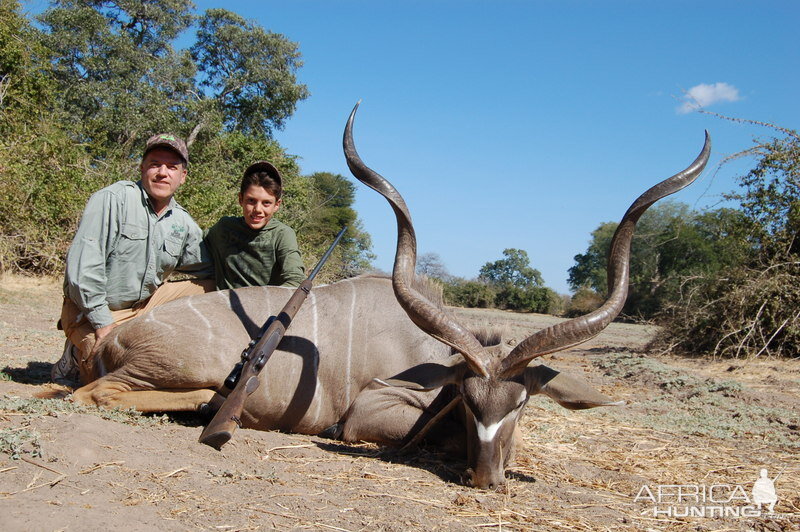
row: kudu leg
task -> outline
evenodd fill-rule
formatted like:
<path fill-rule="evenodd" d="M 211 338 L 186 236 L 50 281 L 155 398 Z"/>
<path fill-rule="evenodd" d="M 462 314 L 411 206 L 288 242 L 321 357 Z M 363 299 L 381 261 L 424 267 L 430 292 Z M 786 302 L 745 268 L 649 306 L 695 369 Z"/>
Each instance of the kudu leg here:
<path fill-rule="evenodd" d="M 406 444 L 414 438 L 442 408 L 450 402 L 453 394 L 442 394 L 440 390 L 424 392 L 398 388 L 372 385 L 360 393 L 351 406 L 343 420 L 341 439 L 348 442 L 367 441 L 398 447 Z M 425 438 L 427 441 L 436 440 L 438 444 L 454 452 L 464 452 L 464 431 L 462 426 L 449 415 L 439 421 L 429 431 Z"/>
<path fill-rule="evenodd" d="M 133 390 L 123 383 L 106 380 L 102 378 L 76 390 L 73 394 L 73 400 L 80 403 L 109 408 L 133 408 L 142 413 L 173 411 L 198 411 L 203 405 L 211 403 L 216 393 L 209 389 L 181 390 Z"/>

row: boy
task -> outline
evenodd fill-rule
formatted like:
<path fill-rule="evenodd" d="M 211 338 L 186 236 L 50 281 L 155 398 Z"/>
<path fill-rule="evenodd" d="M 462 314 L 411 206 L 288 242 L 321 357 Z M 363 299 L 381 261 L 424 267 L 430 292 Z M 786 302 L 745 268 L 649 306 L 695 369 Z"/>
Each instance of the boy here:
<path fill-rule="evenodd" d="M 242 217 L 224 217 L 209 229 L 204 239 L 214 263 L 217 289 L 226 289 L 250 286 L 272 285 L 296 287 L 306 278 L 294 230 L 272 217 L 279 210 L 282 202 L 282 179 L 277 169 L 270 162 L 258 161 L 247 168 L 242 179 L 238 198 L 242 211 Z"/>

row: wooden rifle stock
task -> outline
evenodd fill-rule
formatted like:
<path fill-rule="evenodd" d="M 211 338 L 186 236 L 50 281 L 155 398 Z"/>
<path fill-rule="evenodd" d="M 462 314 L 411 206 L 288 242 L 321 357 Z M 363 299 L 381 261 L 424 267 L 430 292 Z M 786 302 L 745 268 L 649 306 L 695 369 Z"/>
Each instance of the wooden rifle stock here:
<path fill-rule="evenodd" d="M 234 387 L 212 419 L 200 435 L 199 442 L 219 449 L 230 440 L 236 428 L 241 426 L 241 417 L 246 400 L 260 385 L 259 374 L 279 344 L 297 312 L 311 291 L 313 280 L 332 252 L 345 232 L 346 226 L 337 235 L 333 242 L 309 276 L 300 284 L 278 315 L 271 322 L 264 333 L 252 347 L 246 349 L 243 355 L 244 364 Z"/>

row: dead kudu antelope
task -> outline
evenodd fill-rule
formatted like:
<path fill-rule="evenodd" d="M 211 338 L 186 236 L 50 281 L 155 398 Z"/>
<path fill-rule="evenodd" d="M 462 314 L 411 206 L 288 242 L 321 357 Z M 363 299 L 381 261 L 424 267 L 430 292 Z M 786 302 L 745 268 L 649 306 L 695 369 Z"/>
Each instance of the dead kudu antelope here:
<path fill-rule="evenodd" d="M 355 108 L 347 124 L 344 139 L 345 154 L 353 175 L 389 200 L 398 222 L 397 252 L 392 278 L 360 277 L 314 288 L 261 375 L 261 386 L 249 397 L 241 420 L 244 427 L 310 434 L 328 433 L 347 441 L 369 441 L 398 446 L 417 443 L 424 436 L 430 442 L 457 444 L 466 450 L 471 485 L 490 489 L 504 484 L 504 467 L 514 451 L 514 432 L 530 394 L 543 393 L 571 410 L 616 404 L 581 381 L 542 365 L 527 367 L 534 358 L 577 345 L 600 333 L 621 310 L 627 294 L 629 249 L 635 222 L 652 203 L 687 186 L 700 174 L 709 157 L 710 141 L 689 168 L 653 187 L 634 202 L 622 220 L 612 242 L 608 275 L 610 296 L 603 306 L 590 314 L 537 331 L 510 350 L 502 340 L 488 347 L 447 313 L 424 281 L 415 277 L 416 243 L 413 226 L 403 199 L 389 182 L 365 166 L 356 152 L 352 132 Z M 216 394 L 245 347 L 269 316 L 279 311 L 294 290 L 280 287 L 252 287 L 193 296 L 174 301 L 115 329 L 100 345 L 101 378 L 74 392 L 76 401 L 112 407 L 134 407 L 141 411 L 193 411 L 220 399 Z"/>

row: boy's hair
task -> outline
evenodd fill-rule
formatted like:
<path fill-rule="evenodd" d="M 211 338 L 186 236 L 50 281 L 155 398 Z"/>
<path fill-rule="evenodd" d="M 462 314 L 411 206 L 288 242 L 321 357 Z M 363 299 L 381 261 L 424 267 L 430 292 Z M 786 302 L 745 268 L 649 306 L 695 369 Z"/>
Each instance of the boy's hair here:
<path fill-rule="evenodd" d="M 241 182 L 240 191 L 240 196 L 243 196 L 250 186 L 261 186 L 278 200 L 282 198 L 282 179 L 277 169 L 271 163 L 264 161 L 260 161 L 251 165 L 246 169 Z"/>

